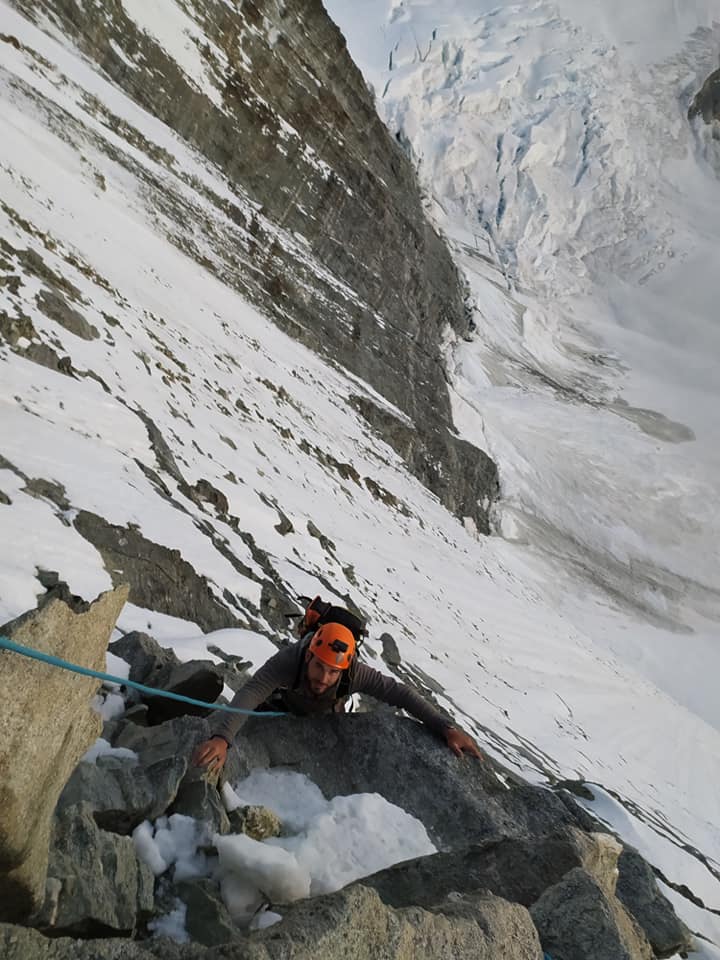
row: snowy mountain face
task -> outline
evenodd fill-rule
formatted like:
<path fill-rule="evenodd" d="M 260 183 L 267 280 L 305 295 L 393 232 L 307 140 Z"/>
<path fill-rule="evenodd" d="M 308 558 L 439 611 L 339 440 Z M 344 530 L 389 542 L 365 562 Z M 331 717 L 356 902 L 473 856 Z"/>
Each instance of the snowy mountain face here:
<path fill-rule="evenodd" d="M 85 6 L 71 3 L 16 5 L 30 20 L 49 21 L 132 100 L 195 148 L 232 184 L 232 191 L 178 169 L 171 154 L 154 148 L 146 131 L 133 128 L 120 104 L 86 93 L 82 79 L 73 77 L 75 107 L 69 136 L 84 142 L 97 139 L 97 128 L 112 127 L 120 139 L 99 147 L 139 180 L 160 230 L 185 254 L 271 313 L 281 328 L 375 386 L 416 424 L 410 435 L 397 423 L 384 431 L 415 471 L 453 511 L 470 517 L 487 531 L 487 508 L 478 507 L 478 486 L 492 499 L 498 487 L 493 463 L 449 432 L 451 413 L 440 362 L 439 337 L 445 323 L 462 333 L 468 325 L 457 271 L 442 243 L 422 215 L 412 168 L 385 130 L 339 35 L 319 4 L 304 8 L 302 17 L 282 3 L 239 16 L 219 1 L 196 5 L 126 4 Z M 458 463 L 450 479 L 437 475 L 436 460 Z M 67 121 L 57 106 L 46 107 L 59 124 Z M 385 419 L 366 403 L 362 411 L 372 420 Z"/>
<path fill-rule="evenodd" d="M 716 698 L 718 598 L 717 271 L 720 189 L 711 130 L 686 116 L 690 101 L 717 64 L 716 8 L 697 4 L 677 21 L 603 6 L 373 3 L 328 5 L 375 94 L 386 129 L 321 4 L 196 2 L 0 3 L 2 113 L 0 526 L 7 548 L 0 557 L 0 621 L 33 607 L 50 570 L 88 599 L 117 581 L 132 584 L 120 629 L 144 628 L 184 657 L 215 644 L 258 663 L 272 651 L 292 595 L 318 593 L 357 606 L 370 621 L 369 662 L 380 665 L 379 634 L 393 635 L 404 667 L 495 755 L 534 782 L 573 780 L 594 783 L 592 809 L 641 850 L 672 886 L 692 890 L 692 901 L 666 888 L 688 923 L 719 943 L 720 716 Z"/>

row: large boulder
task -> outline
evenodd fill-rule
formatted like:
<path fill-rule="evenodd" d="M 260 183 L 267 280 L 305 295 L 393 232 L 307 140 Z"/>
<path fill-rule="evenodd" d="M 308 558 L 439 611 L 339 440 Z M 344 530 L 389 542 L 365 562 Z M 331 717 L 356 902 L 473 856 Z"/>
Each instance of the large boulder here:
<path fill-rule="evenodd" d="M 55 819 L 49 858 L 45 903 L 37 925 L 55 933 L 73 934 L 78 936 L 133 934 L 139 923 L 151 914 L 154 901 L 154 877 L 148 866 L 138 860 L 132 839 L 100 830 L 93 818 L 90 805 L 80 804 L 62 810 Z"/>
<path fill-rule="evenodd" d="M 180 779 L 191 766 L 191 759 L 195 746 L 210 736 L 210 727 L 205 719 L 192 716 L 180 716 L 153 727 L 145 727 L 132 723 L 124 723 L 113 739 L 113 746 L 127 748 L 139 754 L 139 766 L 147 770 L 156 764 L 176 758 L 180 760 L 184 766 Z M 224 778 L 233 783 L 256 767 L 267 766 L 267 754 L 262 745 L 244 738 L 240 743 L 241 750 L 233 748 L 229 751 L 224 770 Z"/>
<path fill-rule="evenodd" d="M 543 949 L 558 960 L 653 960 L 653 952 L 642 930 L 616 897 L 601 886 L 591 875 L 581 868 L 576 868 L 568 873 L 559 883 L 548 889 L 531 909 L 531 915 L 539 933 Z"/>
<path fill-rule="evenodd" d="M 528 838 L 550 834 L 575 822 L 569 810 L 552 791 L 528 785 L 504 773 L 501 780 L 491 760 L 458 759 L 439 738 L 415 721 L 383 711 L 312 718 L 272 718 L 260 716 L 250 718 L 237 739 L 241 769 L 254 766 L 289 766 L 313 780 L 327 797 L 363 792 L 377 792 L 421 820 L 438 848 L 452 851 L 503 837 Z M 442 784 L 442 803 L 438 802 L 438 784 Z"/>
<path fill-rule="evenodd" d="M 164 939 L 136 942 L 113 939 L 80 942 L 68 939 L 46 940 L 34 931 L 0 924 L 0 954 L 4 960 L 143 960 L 228 960 L 234 958 L 245 960 L 362 960 L 436 960 L 440 958 L 462 958 L 466 960 L 543 960 L 537 933 L 526 909 L 488 895 L 452 898 L 431 910 L 416 908 L 395 910 L 384 905 L 375 892 L 357 883 L 337 893 L 283 908 L 283 922 L 256 933 L 237 935 L 218 906 L 206 905 L 205 921 L 221 916 L 225 920 L 222 934 L 232 942 L 206 947 L 199 944 L 178 944 Z M 183 893 L 189 900 L 187 887 L 183 884 Z"/>
<path fill-rule="evenodd" d="M 101 719 L 89 706 L 99 682 L 7 651 L 0 651 L 0 701 L 3 705 L 3 722 L 0 728 L 0 768 L 4 772 L 0 784 L 0 881 L 4 893 L 0 901 L 0 917 L 11 921 L 27 916 L 43 902 L 51 819 L 57 800 L 72 770 L 101 731 Z M 92 669 L 103 670 L 108 641 L 127 596 L 126 586 L 104 594 L 78 614 L 62 600 L 53 599 L 40 608 L 0 628 L 0 632 L 14 641 Z"/>
<path fill-rule="evenodd" d="M 360 883 L 332 895 L 298 903 L 289 908 L 283 908 L 283 922 L 253 936 L 251 944 L 241 955 L 248 960 L 267 960 L 280 956 L 300 960 L 393 960 L 433 960 L 444 957 L 456 957 L 465 960 L 542 960 L 542 952 L 536 931 L 526 909 L 488 894 L 456 895 L 429 909 L 410 907 L 396 910 L 384 904 L 377 893 Z"/>
<path fill-rule="evenodd" d="M 497 896 L 529 907 L 538 900 L 545 890 L 559 882 L 566 873 L 577 867 L 585 868 L 609 894 L 613 892 L 617 872 L 616 865 L 621 846 L 610 836 L 598 834 L 589 835 L 571 827 L 559 830 L 550 835 L 528 838 L 505 838 L 451 852 L 443 852 L 399 864 L 364 879 L 363 884 L 375 888 L 384 902 L 394 907 L 416 905 L 427 907 L 439 902 L 453 892 L 465 894 L 488 890 Z"/>
<path fill-rule="evenodd" d="M 0 956 L 5 960 L 101 960 L 152 960 L 155 955 L 149 952 L 143 944 L 119 937 L 87 940 L 64 937 L 49 939 L 34 929 L 15 925 L 0 923 Z M 153 946 L 163 946 L 163 960 L 199 960 L 206 954 L 203 947 L 200 952 L 193 954 L 180 945 L 175 945 L 172 941 L 162 940 Z"/>
<path fill-rule="evenodd" d="M 178 886 L 178 896 L 186 907 L 185 927 L 192 941 L 203 945 L 212 946 L 244 939 L 242 931 L 235 925 L 223 902 L 219 887 L 207 878 L 182 881 Z"/>
<path fill-rule="evenodd" d="M 156 685 L 157 678 L 163 674 L 167 669 L 181 662 L 172 650 L 162 647 L 148 634 L 138 631 L 133 631 L 112 642 L 109 646 L 110 651 L 115 655 L 126 661 L 130 665 L 129 676 L 130 680 L 152 686 Z"/>
<path fill-rule="evenodd" d="M 62 809 L 83 802 L 91 807 L 95 820 L 101 828 L 128 835 L 144 819 L 154 820 L 166 811 L 177 795 L 180 783 L 188 768 L 185 757 L 172 755 L 142 763 L 142 756 L 135 761 L 113 756 L 101 756 L 94 762 L 80 762 L 72 774 L 58 801 L 58 808 Z"/>
<path fill-rule="evenodd" d="M 169 667 L 158 678 L 155 685 L 159 689 L 206 703 L 213 704 L 222 693 L 224 686 L 223 672 L 210 661 L 198 661 L 194 660 Z M 204 707 L 163 697 L 141 694 L 141 698 L 148 706 L 147 723 L 154 725 L 175 717 L 187 715 L 208 716 L 212 711 L 212 707 Z"/>
<path fill-rule="evenodd" d="M 660 892 L 652 869 L 636 850 L 625 847 L 619 861 L 619 874 L 616 893 L 618 898 L 642 927 L 655 953 L 659 956 L 669 956 L 692 949 L 692 933 L 677 916 L 669 900 Z"/>
<path fill-rule="evenodd" d="M 213 704 L 223 691 L 227 674 L 234 680 L 240 679 L 237 670 L 225 664 L 217 665 L 210 661 L 196 661 L 181 662 L 172 650 L 163 648 L 149 635 L 135 631 L 125 635 L 110 645 L 110 651 L 130 664 L 129 680 L 152 687 Z M 152 726 L 182 715 L 208 716 L 211 709 L 141 692 L 138 697 L 147 707 L 146 722 Z"/>

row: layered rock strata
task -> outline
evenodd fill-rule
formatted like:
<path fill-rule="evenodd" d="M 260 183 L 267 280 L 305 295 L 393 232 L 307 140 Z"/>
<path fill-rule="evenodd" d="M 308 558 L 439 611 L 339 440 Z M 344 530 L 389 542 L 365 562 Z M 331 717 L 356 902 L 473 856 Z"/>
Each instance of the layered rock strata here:
<path fill-rule="evenodd" d="M 471 517 L 480 530 L 488 531 L 488 509 L 498 490 L 496 466 L 483 452 L 460 440 L 454 432 L 440 346 L 446 327 L 463 335 L 468 325 L 462 284 L 445 244 L 428 223 L 413 167 L 377 115 L 372 95 L 349 56 L 344 39 L 319 0 L 248 0 L 235 6 L 216 0 L 179 4 L 202 75 L 189 76 L 149 31 L 140 27 L 121 3 L 88 5 L 76 0 L 11 0 L 21 12 L 41 25 L 50 20 L 93 64 L 153 116 L 157 117 L 222 172 L 235 196 L 231 200 L 193 182 L 196 198 L 143 172 L 147 202 L 167 236 L 205 268 L 267 310 L 285 331 L 370 384 L 387 403 L 367 401 L 364 414 L 405 459 L 411 471 L 457 515 Z M 113 147 L 113 159 L 138 173 L 131 151 L 150 150 L 161 167 L 167 158 L 99 101 L 84 106 L 127 141 L 127 150 Z"/>

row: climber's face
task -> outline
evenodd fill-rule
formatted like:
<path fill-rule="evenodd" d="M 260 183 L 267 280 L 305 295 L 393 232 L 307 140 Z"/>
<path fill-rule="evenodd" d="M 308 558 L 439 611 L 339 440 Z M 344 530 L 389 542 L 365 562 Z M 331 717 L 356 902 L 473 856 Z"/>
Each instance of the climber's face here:
<path fill-rule="evenodd" d="M 340 678 L 342 671 L 331 667 L 320 660 L 308 651 L 306 654 L 306 673 L 308 686 L 313 694 L 318 696 L 324 693 L 332 687 L 336 685 Z"/>

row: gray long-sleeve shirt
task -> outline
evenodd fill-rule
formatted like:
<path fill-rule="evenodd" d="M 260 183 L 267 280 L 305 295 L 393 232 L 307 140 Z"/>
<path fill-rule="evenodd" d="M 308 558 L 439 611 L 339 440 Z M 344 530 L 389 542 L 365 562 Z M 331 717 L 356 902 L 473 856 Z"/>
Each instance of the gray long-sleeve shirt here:
<path fill-rule="evenodd" d="M 231 706 L 252 711 L 277 691 L 282 691 L 285 702 L 292 712 L 307 715 L 333 712 L 338 702 L 337 689 L 340 682 L 319 696 L 312 693 L 306 682 L 303 644 L 298 644 L 274 654 L 233 697 Z M 348 694 L 364 693 L 390 705 L 402 708 L 425 724 L 438 735 L 452 723 L 408 686 L 358 661 L 352 673 Z M 231 743 L 248 717 L 217 710 L 209 719 L 212 736 L 220 736 Z"/>

